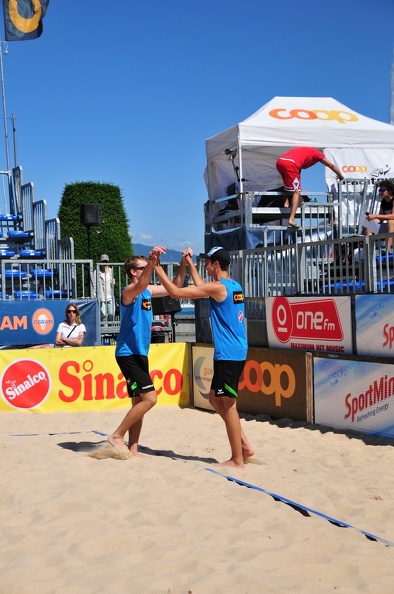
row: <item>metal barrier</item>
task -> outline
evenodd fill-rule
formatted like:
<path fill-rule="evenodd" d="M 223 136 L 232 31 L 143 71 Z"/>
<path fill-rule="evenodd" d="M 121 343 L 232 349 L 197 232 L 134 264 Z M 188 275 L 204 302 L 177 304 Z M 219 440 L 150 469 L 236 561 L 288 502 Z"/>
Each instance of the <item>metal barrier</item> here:
<path fill-rule="evenodd" d="M 274 191 L 272 192 L 244 192 L 231 196 L 207 202 L 205 206 L 205 234 L 232 231 L 237 228 L 252 228 L 267 225 L 269 230 L 276 226 L 269 223 L 281 221 L 288 218 L 291 208 L 264 206 L 260 204 L 263 197 L 278 197 L 283 196 L 283 192 Z M 300 209 L 303 228 L 309 229 L 316 226 L 316 221 L 324 221 L 327 233 L 332 235 L 339 219 L 340 204 L 333 201 L 331 194 L 320 192 L 308 192 L 308 197 L 314 197 L 316 201 L 309 201 L 301 204 Z M 317 201 L 318 197 L 323 197 L 327 200 L 323 202 Z M 225 204 L 229 204 L 228 209 Z"/>
<path fill-rule="evenodd" d="M 69 300 L 74 299 L 86 299 L 92 297 L 91 287 L 92 265 L 92 260 L 79 260 L 73 261 L 55 260 L 20 259 L 14 260 L 4 259 L 0 261 L 1 289 L 0 300 L 18 300 L 57 299 Z"/>
<path fill-rule="evenodd" d="M 24 231 L 34 233 L 33 213 L 34 193 L 34 184 L 30 182 L 29 183 L 23 184 L 20 189 L 21 193 L 21 197 L 22 207 L 21 212 L 17 213 L 22 216 L 22 227 Z"/>
<path fill-rule="evenodd" d="M 334 295 L 345 295 L 363 293 L 394 293 L 394 261 L 393 252 L 386 249 L 387 241 L 391 234 L 380 234 L 371 236 L 362 235 L 339 239 L 331 239 L 296 243 L 289 245 L 274 245 L 230 253 L 231 261 L 229 270 L 232 277 L 243 286 L 245 297 L 252 298 L 260 298 L 276 296 L 315 295 L 329 294 Z M 199 258 L 197 264 L 200 274 L 205 281 L 210 280 L 203 265 L 203 259 Z"/>

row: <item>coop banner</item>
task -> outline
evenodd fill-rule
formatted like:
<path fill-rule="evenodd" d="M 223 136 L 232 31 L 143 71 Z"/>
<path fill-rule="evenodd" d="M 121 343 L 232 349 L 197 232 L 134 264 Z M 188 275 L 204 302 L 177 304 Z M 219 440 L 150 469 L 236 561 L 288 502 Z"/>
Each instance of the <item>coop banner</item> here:
<path fill-rule="evenodd" d="M 389 294 L 357 295 L 355 299 L 356 335 L 356 349 L 358 355 L 375 356 L 381 356 L 390 358 L 394 358 L 394 322 L 393 317 L 394 299 L 394 295 Z"/>
<path fill-rule="evenodd" d="M 65 310 L 68 302 L 64 300 L 18 300 L 13 301 L 0 301 L 0 344 L 4 346 L 35 345 L 44 345 L 54 344 L 57 327 L 66 317 Z M 82 321 L 86 327 L 86 333 L 83 345 L 97 345 L 99 341 L 98 330 L 98 313 L 99 309 L 97 300 L 93 299 L 87 301 L 73 300 L 79 307 Z"/>
<path fill-rule="evenodd" d="M 296 350 L 349 354 L 353 354 L 351 318 L 351 297 L 320 298 L 276 297 L 266 299 L 267 327 L 269 347 Z"/>
<path fill-rule="evenodd" d="M 336 428 L 349 429 L 390 438 L 394 438 L 394 365 L 355 360 L 351 360 L 314 357 L 314 384 L 315 422 L 324 425 Z"/>
<path fill-rule="evenodd" d="M 312 414 L 311 353 L 275 349 L 255 348 L 251 347 L 248 351 L 246 363 L 240 378 L 237 402 L 237 407 L 240 412 L 255 414 L 265 413 L 275 418 L 287 418 L 312 421 Z M 213 347 L 208 346 L 193 346 L 192 350 L 193 368 L 193 388 L 194 406 L 213 411 L 209 401 L 209 395 L 213 374 Z"/>
<path fill-rule="evenodd" d="M 38 349 L 4 350 L 0 351 L 1 374 L 0 379 L 0 410 L 47 412 L 61 411 L 70 412 L 90 410 L 105 410 L 117 407 L 130 406 L 126 383 L 116 363 L 114 345 L 101 347 L 90 347 L 53 349 L 49 348 Z M 189 400 L 188 365 L 186 343 L 152 345 L 149 355 L 150 372 L 158 397 L 158 405 L 169 405 L 188 406 Z"/>

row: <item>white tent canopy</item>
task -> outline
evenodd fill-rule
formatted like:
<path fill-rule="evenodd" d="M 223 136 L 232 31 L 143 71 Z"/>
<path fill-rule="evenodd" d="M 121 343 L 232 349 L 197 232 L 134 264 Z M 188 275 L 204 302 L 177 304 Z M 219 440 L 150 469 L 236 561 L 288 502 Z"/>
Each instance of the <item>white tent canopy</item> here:
<path fill-rule="evenodd" d="M 394 177 L 394 126 L 364 116 L 330 97 L 275 97 L 256 112 L 242 122 L 207 140 L 206 145 L 207 165 L 205 176 L 209 199 L 214 200 L 227 195 L 227 187 L 235 183 L 238 191 L 267 191 L 282 185 L 282 180 L 276 169 L 276 161 L 279 156 L 291 148 L 298 146 L 311 146 L 320 150 L 343 171 L 345 177 L 374 179 L 384 177 Z M 327 187 L 332 191 L 337 187 L 334 173 L 326 167 L 325 171 Z M 225 153 L 226 149 L 232 149 L 233 158 Z"/>

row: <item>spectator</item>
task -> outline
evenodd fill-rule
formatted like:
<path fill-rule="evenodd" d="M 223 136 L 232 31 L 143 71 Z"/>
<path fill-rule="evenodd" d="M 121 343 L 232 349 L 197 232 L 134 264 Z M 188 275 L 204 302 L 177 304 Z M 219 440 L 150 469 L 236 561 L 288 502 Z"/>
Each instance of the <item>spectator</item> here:
<path fill-rule="evenodd" d="M 74 347 L 81 346 L 85 337 L 86 329 L 85 325 L 81 322 L 80 311 L 77 305 L 71 303 L 66 307 L 65 314 L 65 320 L 59 324 L 55 339 L 55 346 L 62 347 Z"/>
<path fill-rule="evenodd" d="M 114 286 L 116 281 L 113 276 L 113 270 L 107 265 L 109 261 L 109 256 L 106 254 L 102 254 L 100 258 L 101 265 L 100 266 L 98 275 L 94 274 L 93 279 L 94 294 L 98 296 L 100 303 L 101 321 L 113 320 L 115 312 L 115 305 Z M 98 281 L 98 295 L 97 292 L 97 279 Z"/>
<path fill-rule="evenodd" d="M 380 224 L 378 233 L 394 233 L 394 183 L 388 180 L 384 180 L 378 183 L 378 195 L 381 200 L 380 208 L 378 214 L 367 214 L 365 218 L 369 221 L 375 221 Z M 387 250 L 392 250 L 393 238 L 389 237 L 387 240 Z M 365 227 L 364 234 L 367 235 L 373 235 L 374 233 Z"/>

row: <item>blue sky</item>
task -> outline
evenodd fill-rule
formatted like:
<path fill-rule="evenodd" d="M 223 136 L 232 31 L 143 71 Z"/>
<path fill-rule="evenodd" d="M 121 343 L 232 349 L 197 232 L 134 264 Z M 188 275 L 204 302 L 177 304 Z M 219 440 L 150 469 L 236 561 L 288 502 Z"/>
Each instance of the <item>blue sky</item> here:
<path fill-rule="evenodd" d="M 283 0 L 279 3 L 271 0 L 167 0 L 114 0 L 110 3 L 103 0 L 51 0 L 44 21 L 44 33 L 38 40 L 8 43 L 8 55 L 3 55 L 7 118 L 15 113 L 18 163 L 23 167 L 24 182 L 34 182 L 36 199 L 47 201 L 48 217 L 56 217 L 64 185 L 78 181 L 109 182 L 121 187 L 133 242 L 149 245 L 160 244 L 178 250 L 189 244 L 198 253 L 204 250 L 204 221 L 203 206 L 207 196 L 203 175 L 206 162 L 205 141 L 249 116 L 275 96 L 331 96 L 359 113 L 384 122 L 390 121 L 390 77 L 394 40 L 394 0 L 333 0 L 325 5 L 314 0 Z M 303 186 L 311 191 L 324 191 L 323 167 L 317 165 L 303 175 Z M 4 136 L 0 130 L 0 168 L 6 169 Z M 11 124 L 8 119 L 11 165 L 14 165 Z"/>

